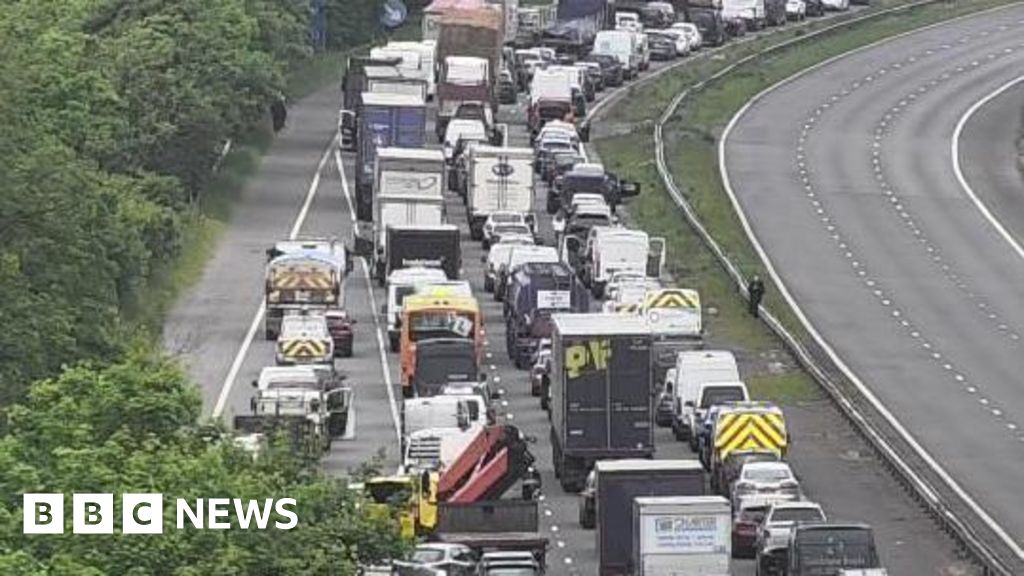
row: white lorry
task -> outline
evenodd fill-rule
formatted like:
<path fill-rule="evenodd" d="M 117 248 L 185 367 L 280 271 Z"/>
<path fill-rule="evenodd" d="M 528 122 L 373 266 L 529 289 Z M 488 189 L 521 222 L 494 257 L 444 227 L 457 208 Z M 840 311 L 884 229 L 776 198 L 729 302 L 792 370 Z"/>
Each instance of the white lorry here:
<path fill-rule="evenodd" d="M 427 95 L 431 93 L 429 88 L 433 82 L 435 73 L 432 62 L 428 63 L 424 62 L 423 49 L 418 46 L 388 44 L 384 46 L 371 49 L 370 56 L 375 59 L 399 58 L 398 69 L 404 77 L 419 79 L 427 85 Z"/>
<path fill-rule="evenodd" d="M 359 227 L 358 248 L 365 254 L 368 250 L 368 243 L 373 245 L 371 260 L 376 276 L 382 277 L 385 262 L 387 234 L 388 227 L 413 225 L 436 226 L 445 223 L 443 192 L 445 188 L 446 169 L 442 153 L 436 150 L 387 147 L 379 149 L 375 165 L 373 207 L 374 221 Z M 372 239 L 367 239 L 367 226 L 372 226 Z"/>
<path fill-rule="evenodd" d="M 367 91 L 380 94 L 387 93 L 414 96 L 426 101 L 428 94 L 428 84 L 421 78 L 408 76 L 395 66 L 366 66 L 363 71 L 366 76 Z"/>
<path fill-rule="evenodd" d="M 702 350 L 692 350 L 678 353 L 676 361 L 676 379 L 672 387 L 673 399 L 672 430 L 677 440 L 688 440 L 693 431 L 690 428 L 691 417 L 698 401 L 697 396 L 702 384 L 718 382 L 741 382 L 737 363 L 732 353 L 728 351 Z"/>
<path fill-rule="evenodd" d="M 617 30 L 602 30 L 596 34 L 592 52 L 593 54 L 614 56 L 622 66 L 624 77 L 628 79 L 634 78 L 640 69 L 641 63 L 641 55 L 637 43 L 637 36 L 633 31 L 626 29 Z"/>
<path fill-rule="evenodd" d="M 466 155 L 466 200 L 469 213 L 469 224 L 472 240 L 483 239 L 483 227 L 489 215 L 496 212 L 514 212 L 529 215 L 533 212 L 534 192 L 533 150 L 528 148 L 497 147 L 473 144 Z"/>
<path fill-rule="evenodd" d="M 557 100 L 572 101 L 573 76 L 566 72 L 561 66 L 541 69 L 537 69 L 533 74 L 530 87 L 531 106 L 542 99 L 547 100 Z"/>
<path fill-rule="evenodd" d="M 680 576 L 694 574 L 705 576 L 728 576 L 731 553 L 731 509 L 728 500 L 720 496 L 641 496 L 633 500 L 633 573 L 637 576 Z"/>

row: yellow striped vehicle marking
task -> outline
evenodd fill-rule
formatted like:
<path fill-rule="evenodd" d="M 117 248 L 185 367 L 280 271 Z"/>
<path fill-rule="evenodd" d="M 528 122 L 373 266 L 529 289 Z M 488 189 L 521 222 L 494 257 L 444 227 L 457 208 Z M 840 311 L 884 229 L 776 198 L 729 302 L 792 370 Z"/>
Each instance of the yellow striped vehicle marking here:
<path fill-rule="evenodd" d="M 687 290 L 673 289 L 661 290 L 648 295 L 645 304 L 645 308 L 682 308 L 699 309 L 699 302 L 695 292 Z"/>
<path fill-rule="evenodd" d="M 788 441 L 784 418 L 779 413 L 763 412 L 737 412 L 721 415 L 718 423 L 715 441 L 715 446 L 720 458 L 724 458 L 730 453 L 736 451 L 759 450 L 766 450 L 781 452 L 787 447 Z"/>
<path fill-rule="evenodd" d="M 320 340 L 304 339 L 295 339 L 281 342 L 280 346 L 282 354 L 288 357 L 299 358 L 313 358 L 326 356 L 328 352 L 328 343 Z"/>
<path fill-rule="evenodd" d="M 296 269 L 291 269 L 275 270 L 271 276 L 271 285 L 278 289 L 296 289 L 319 290 L 327 290 L 332 288 L 334 283 L 330 273 L 321 269 L 310 269 L 306 268 Z"/>

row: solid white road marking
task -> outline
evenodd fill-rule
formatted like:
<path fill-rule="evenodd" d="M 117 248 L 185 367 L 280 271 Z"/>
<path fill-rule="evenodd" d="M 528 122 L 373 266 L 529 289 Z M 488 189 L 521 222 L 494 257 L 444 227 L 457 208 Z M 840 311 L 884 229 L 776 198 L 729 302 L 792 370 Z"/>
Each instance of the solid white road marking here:
<path fill-rule="evenodd" d="M 372 315 L 375 327 L 374 331 L 377 343 L 378 355 L 389 402 L 389 406 L 399 446 L 401 445 L 401 425 L 389 367 L 387 359 L 387 354 L 384 342 L 382 323 L 378 314 L 378 307 L 373 288 L 368 266 L 364 257 L 359 259 L 370 300 Z M 340 152 L 335 150 L 334 155 L 342 186 L 342 191 L 349 209 L 349 213 L 354 231 L 356 224 L 356 218 L 352 199 Z"/>
<path fill-rule="evenodd" d="M 963 173 L 959 155 L 960 141 L 965 126 L 978 110 L 1010 89 L 1024 81 L 1024 76 L 1019 76 L 990 93 L 970 107 L 960 119 L 955 128 L 951 142 L 951 154 L 954 173 L 960 185 L 974 205 L 983 216 L 1020 258 L 1024 259 L 1024 249 L 980 199 L 967 181 Z"/>
<path fill-rule="evenodd" d="M 222 384 L 221 390 L 212 413 L 212 418 L 216 419 L 221 416 L 225 408 L 232 388 L 239 372 L 266 312 L 266 303 L 262 301 L 255 314 L 247 332 L 237 352 L 227 375 Z M 304 202 L 289 234 L 288 239 L 292 240 L 296 238 L 303 225 L 319 187 L 322 171 L 328 160 L 336 140 L 332 138 L 321 157 L 312 181 L 307 192 Z"/>

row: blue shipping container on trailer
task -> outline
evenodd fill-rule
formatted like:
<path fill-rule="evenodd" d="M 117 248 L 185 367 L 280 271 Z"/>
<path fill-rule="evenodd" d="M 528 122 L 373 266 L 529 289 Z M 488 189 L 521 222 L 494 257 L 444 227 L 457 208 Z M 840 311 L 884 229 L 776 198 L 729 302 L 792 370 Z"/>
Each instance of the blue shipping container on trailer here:
<path fill-rule="evenodd" d="M 423 148 L 426 140 L 426 109 L 424 100 L 417 96 L 364 92 L 361 99 L 356 162 L 356 190 L 357 218 L 362 221 L 372 221 L 372 205 L 374 173 L 377 147 Z"/>

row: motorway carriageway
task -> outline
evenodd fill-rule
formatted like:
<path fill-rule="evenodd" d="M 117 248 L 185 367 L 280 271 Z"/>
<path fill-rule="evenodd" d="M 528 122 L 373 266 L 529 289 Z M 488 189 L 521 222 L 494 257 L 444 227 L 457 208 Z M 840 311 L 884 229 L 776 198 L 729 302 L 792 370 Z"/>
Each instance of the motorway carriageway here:
<path fill-rule="evenodd" d="M 240 199 L 229 228 L 199 284 L 184 297 L 169 318 L 165 334 L 165 347 L 182 357 L 196 381 L 201 383 L 206 413 L 229 421 L 233 415 L 247 413 L 252 391 L 249 384 L 264 366 L 274 365 L 274 345 L 262 338 L 261 305 L 264 250 L 276 240 L 294 235 L 350 237 L 352 227 L 353 157 L 337 151 L 333 137 L 339 97 L 336 85 L 322 90 L 291 108 L 288 128 L 279 135 L 257 174 Z M 949 541 L 939 533 L 874 460 L 847 425 L 832 421 L 839 416 L 826 402 L 815 406 L 786 408 L 795 442 L 790 456 L 811 498 L 819 501 L 834 518 L 870 521 L 876 528 L 885 564 L 900 574 L 934 574 L 952 567 L 960 568 Z M 529 395 L 527 372 L 514 369 L 506 355 L 501 308 L 482 288 L 482 248 L 464 233 L 463 278 L 472 281 L 488 325 L 486 369 L 506 395 L 499 403 L 500 417 L 539 440 L 531 448 L 543 477 L 542 528 L 552 541 L 549 574 L 596 574 L 595 531 L 582 531 L 577 521 L 577 495 L 563 493 L 552 473 L 548 420 L 537 399 Z M 388 473 L 398 467 L 398 356 L 387 352 L 379 309 L 385 294 L 367 278 L 365 266 L 358 260 L 346 285 L 347 309 L 357 321 L 354 357 L 338 361 L 356 392 L 350 440 L 335 443 L 323 464 L 328 472 L 340 476 L 379 456 L 382 471 Z M 509 125 L 509 145 L 528 147 L 523 94 L 517 107 L 503 106 L 498 120 Z M 686 445 L 675 441 L 666 428 L 656 430 L 657 458 L 693 458 Z M 544 210 L 545 186 L 539 183 L 536 208 L 543 238 L 552 242 L 550 219 Z M 450 194 L 446 201 L 449 220 L 465 230 L 465 209 L 460 198 Z M 734 561 L 734 575 L 753 574 L 752 561 Z M 432 125 L 427 127 L 428 141 L 434 146 Z"/>

